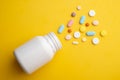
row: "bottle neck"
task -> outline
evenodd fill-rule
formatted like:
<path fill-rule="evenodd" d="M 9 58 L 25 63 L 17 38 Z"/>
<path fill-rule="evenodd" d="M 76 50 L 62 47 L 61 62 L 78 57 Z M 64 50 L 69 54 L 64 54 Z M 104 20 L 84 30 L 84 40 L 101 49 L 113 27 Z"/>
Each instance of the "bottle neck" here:
<path fill-rule="evenodd" d="M 44 37 L 50 45 L 52 48 L 54 53 L 62 48 L 62 45 L 60 41 L 57 37 L 54 32 L 51 32 L 46 35 Z"/>

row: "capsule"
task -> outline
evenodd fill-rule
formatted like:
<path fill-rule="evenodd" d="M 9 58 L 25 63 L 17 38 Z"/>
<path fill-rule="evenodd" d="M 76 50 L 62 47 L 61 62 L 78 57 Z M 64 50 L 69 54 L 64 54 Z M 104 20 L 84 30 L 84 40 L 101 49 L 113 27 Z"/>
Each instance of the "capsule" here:
<path fill-rule="evenodd" d="M 97 33 L 94 31 L 89 31 L 85 33 L 87 34 L 85 35 L 89 36 L 93 36 Z"/>
<path fill-rule="evenodd" d="M 58 32 L 59 34 L 63 32 L 64 28 L 64 25 L 62 25 L 58 28 Z"/>
<path fill-rule="evenodd" d="M 81 16 L 79 23 L 82 24 L 85 22 L 86 17 L 85 16 Z"/>
<path fill-rule="evenodd" d="M 70 20 L 67 25 L 67 27 L 71 27 L 73 25 L 74 21 L 72 20 Z"/>

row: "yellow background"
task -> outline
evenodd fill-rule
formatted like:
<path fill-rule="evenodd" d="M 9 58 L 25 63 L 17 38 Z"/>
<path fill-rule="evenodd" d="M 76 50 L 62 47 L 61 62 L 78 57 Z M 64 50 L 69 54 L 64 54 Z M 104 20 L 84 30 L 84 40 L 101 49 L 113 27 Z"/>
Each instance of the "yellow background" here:
<path fill-rule="evenodd" d="M 0 3 L 0 80 L 120 80 L 120 24 L 119 20 L 120 22 L 120 10 L 119 6 L 120 1 L 118 0 L 1 0 Z M 43 35 L 51 31 L 55 32 L 60 39 L 63 45 L 63 49 L 58 52 L 57 53 L 52 61 L 31 75 L 29 75 L 25 74 L 19 66 L 15 59 L 13 55 L 13 50 L 33 37 L 39 35 Z M 78 30 L 81 25 L 79 25 L 79 19 L 81 15 L 85 15 L 87 17 L 86 22 L 92 23 L 90 22 L 96 19 L 100 20 L 100 25 L 97 27 L 90 27 L 86 30 L 94 30 L 98 33 L 97 34 L 96 36 L 100 38 L 100 44 L 96 46 L 92 45 L 91 42 L 91 38 L 87 36 L 87 40 L 88 39 L 86 43 L 81 43 L 81 38 L 79 39 L 73 39 L 69 41 L 64 41 L 64 37 L 67 33 L 67 28 L 65 28 L 64 32 L 61 34 L 57 34 L 57 30 L 60 25 L 62 24 L 66 25 L 69 20 L 72 19 L 76 22 L 75 23 L 72 27 L 73 32 L 71 33 L 72 35 L 74 31 L 78 31 Z M 96 12 L 96 16 L 93 18 L 88 16 L 88 11 L 93 8 Z M 102 30 L 107 30 L 108 34 L 107 36 L 103 38 L 99 36 L 99 32 Z M 80 44 L 78 45 L 73 45 L 70 43 L 74 40 L 78 40 Z M 74 10 L 77 14 L 75 18 L 71 18 L 70 14 L 73 12 Z M 83 8 L 79 11 L 77 11 L 76 8 L 79 5 Z M 82 34 L 83 38 L 84 34 Z"/>

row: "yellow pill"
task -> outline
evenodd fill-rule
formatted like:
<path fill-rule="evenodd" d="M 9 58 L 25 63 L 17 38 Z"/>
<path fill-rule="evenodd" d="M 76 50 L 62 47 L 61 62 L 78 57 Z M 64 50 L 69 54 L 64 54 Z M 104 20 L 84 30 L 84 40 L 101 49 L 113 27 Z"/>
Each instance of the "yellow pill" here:
<path fill-rule="evenodd" d="M 103 37 L 107 35 L 107 31 L 105 30 L 104 30 L 100 32 L 100 35 Z"/>
<path fill-rule="evenodd" d="M 85 26 L 81 26 L 79 30 L 81 31 L 79 32 L 85 32 L 86 31 L 86 27 Z"/>

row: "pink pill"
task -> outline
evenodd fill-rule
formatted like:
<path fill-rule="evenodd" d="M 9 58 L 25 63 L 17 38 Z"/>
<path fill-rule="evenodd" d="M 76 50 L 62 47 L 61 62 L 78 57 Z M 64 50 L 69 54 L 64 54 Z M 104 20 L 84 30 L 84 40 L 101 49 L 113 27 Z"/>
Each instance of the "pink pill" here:
<path fill-rule="evenodd" d="M 67 27 L 71 27 L 73 25 L 74 21 L 72 20 L 70 20 L 67 25 Z"/>

